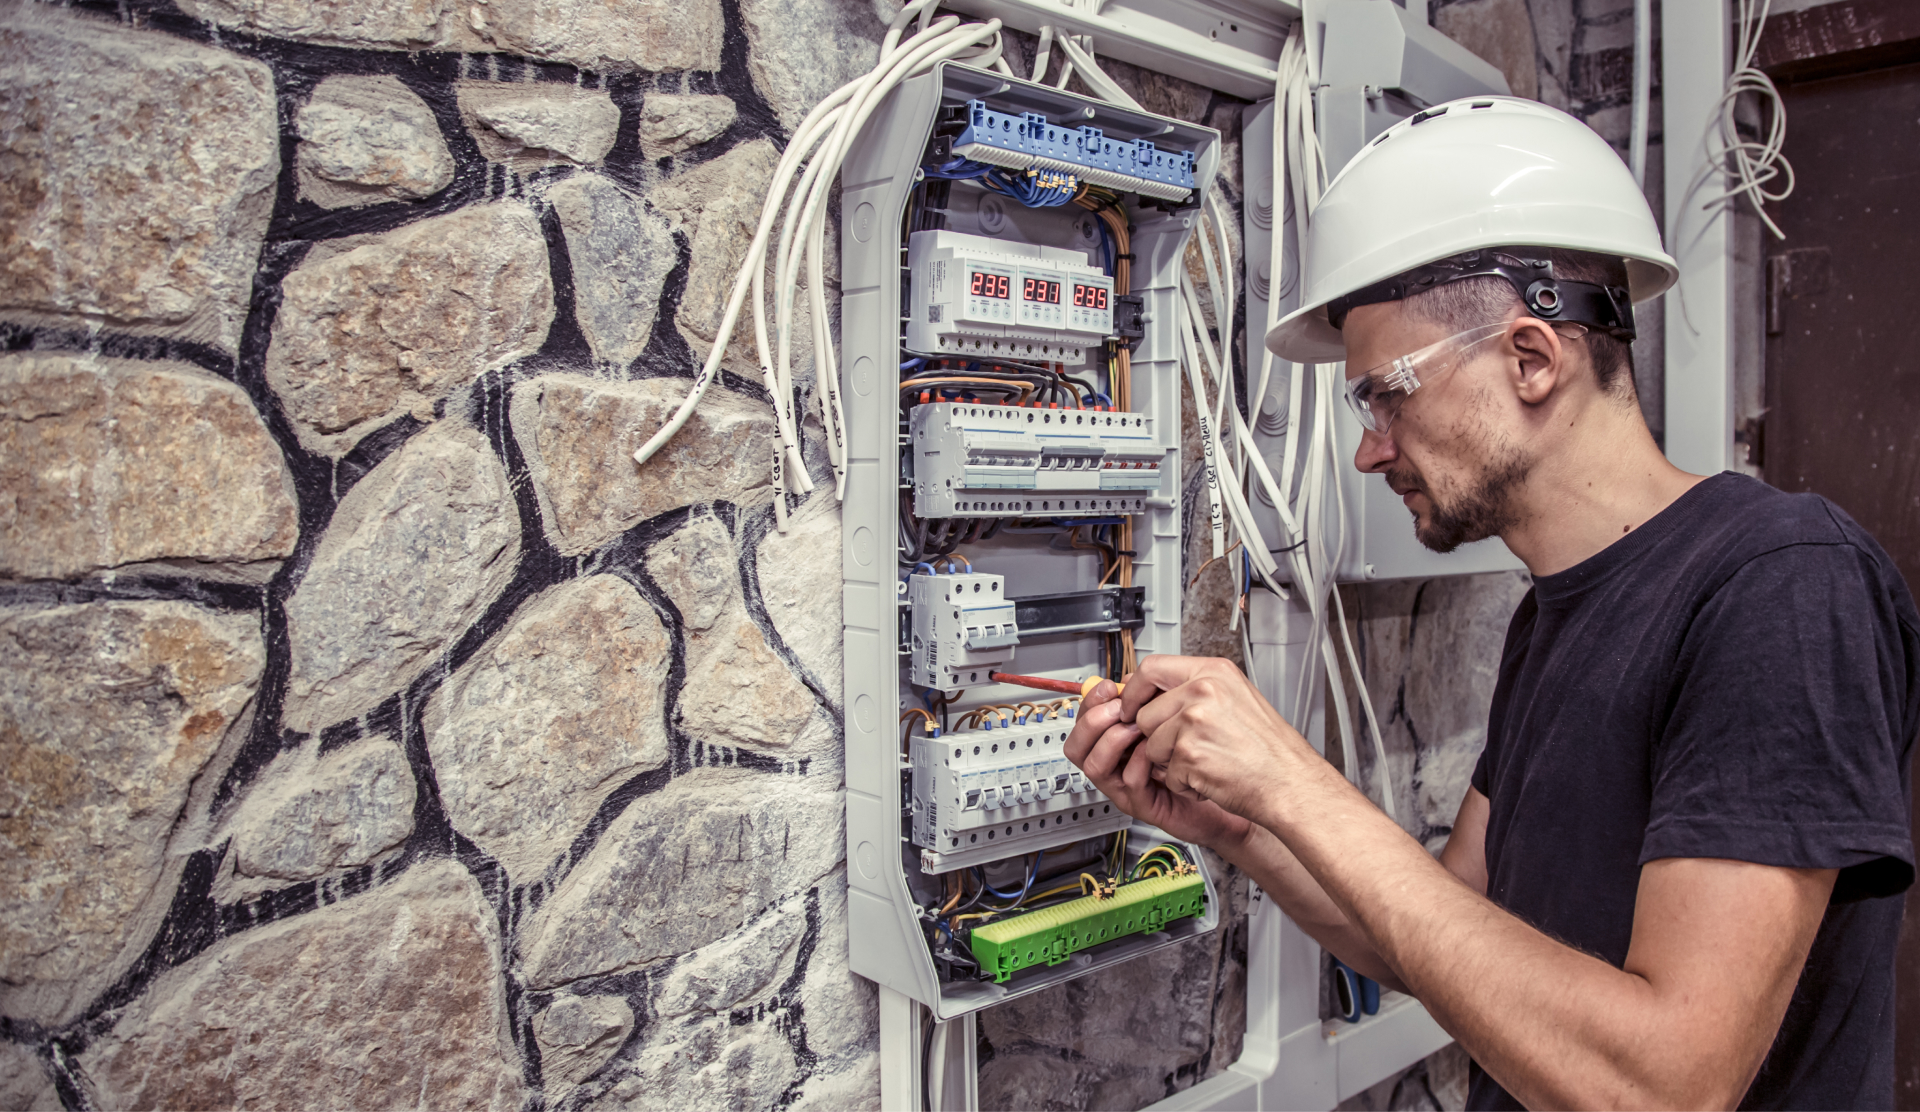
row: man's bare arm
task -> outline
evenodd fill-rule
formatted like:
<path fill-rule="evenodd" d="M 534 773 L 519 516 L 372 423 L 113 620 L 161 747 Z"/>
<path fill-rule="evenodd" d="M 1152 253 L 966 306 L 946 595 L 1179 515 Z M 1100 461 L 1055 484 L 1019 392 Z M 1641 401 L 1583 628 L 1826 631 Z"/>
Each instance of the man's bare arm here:
<path fill-rule="evenodd" d="M 1158 778 L 1173 795 L 1199 795 L 1272 831 L 1380 958 L 1493 1077 L 1521 1102 L 1533 1107 L 1733 1107 L 1742 1098 L 1776 1034 L 1827 905 L 1836 872 L 1707 859 L 1656 860 L 1643 868 L 1629 953 L 1622 969 L 1570 948 L 1510 915 L 1433 858 L 1339 775 L 1271 711 L 1230 665 L 1159 656 L 1148 658 L 1121 700 L 1145 735 L 1121 773 L 1129 787 Z"/>

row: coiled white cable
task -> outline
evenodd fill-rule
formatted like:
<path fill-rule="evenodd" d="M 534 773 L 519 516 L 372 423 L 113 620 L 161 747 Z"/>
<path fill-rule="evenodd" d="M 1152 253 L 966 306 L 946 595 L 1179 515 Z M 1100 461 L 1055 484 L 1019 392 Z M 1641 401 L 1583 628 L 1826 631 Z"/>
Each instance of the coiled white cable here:
<path fill-rule="evenodd" d="M 1701 174 L 1709 174 L 1719 168 L 1735 180 L 1727 190 L 1702 205 L 1707 209 L 1745 196 L 1765 225 L 1777 238 L 1784 239 L 1785 234 L 1765 210 L 1765 202 L 1786 200 L 1794 188 L 1794 171 L 1783 153 L 1786 124 L 1784 103 L 1770 77 L 1753 65 L 1772 0 L 1759 0 L 1756 13 L 1755 0 L 1740 0 L 1734 66 L 1718 104 L 1717 147 L 1709 140 L 1710 159 Z M 1735 115 L 1740 96 L 1751 92 L 1760 98 L 1768 129 L 1764 139 L 1752 142 L 1741 137 Z M 1767 183 L 1784 178 L 1784 184 L 1770 190 Z"/>

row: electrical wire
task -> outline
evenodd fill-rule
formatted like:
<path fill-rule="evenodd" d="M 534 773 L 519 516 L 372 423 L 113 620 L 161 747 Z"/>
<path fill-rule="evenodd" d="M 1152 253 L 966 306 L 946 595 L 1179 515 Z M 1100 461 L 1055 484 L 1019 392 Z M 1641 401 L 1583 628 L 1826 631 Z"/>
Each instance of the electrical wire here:
<path fill-rule="evenodd" d="M 1766 201 L 1779 202 L 1791 195 L 1795 182 L 1792 166 L 1783 153 L 1786 130 L 1785 105 L 1771 78 L 1754 64 L 1772 0 L 1744 0 L 1739 0 L 1736 44 L 1732 71 L 1716 107 L 1716 119 L 1707 140 L 1708 159 L 1692 186 L 1696 188 L 1716 170 L 1734 178 L 1734 184 L 1702 205 L 1703 210 L 1736 203 L 1744 195 L 1766 227 L 1780 240 L 1787 237 L 1765 209 Z M 1767 128 L 1764 139 L 1748 140 L 1741 135 L 1736 116 L 1740 97 L 1750 93 L 1758 97 Z M 1776 188 L 1767 186 L 1778 179 L 1784 179 Z"/>
<path fill-rule="evenodd" d="M 749 293 L 756 349 L 774 406 L 780 444 L 775 469 L 777 527 L 786 529 L 785 489 L 790 478 L 803 494 L 814 488 L 800 453 L 792 376 L 794 296 L 804 264 L 813 346 L 815 389 L 838 497 L 845 497 L 846 431 L 825 290 L 824 261 L 827 200 L 850 145 L 883 99 L 901 82 L 953 57 L 990 68 L 1003 61 L 1000 20 L 961 25 L 956 17 L 931 18 L 937 0 L 911 0 L 891 21 L 873 70 L 824 98 L 804 119 L 776 167 L 754 236 L 738 272 L 711 348 L 687 395 L 666 422 L 633 455 L 643 464 L 683 428 L 718 372 Z M 776 276 L 773 337 L 768 332 L 766 281 L 774 226 L 785 214 L 771 266 Z M 903 33 L 917 15 L 921 28 L 903 42 Z"/>

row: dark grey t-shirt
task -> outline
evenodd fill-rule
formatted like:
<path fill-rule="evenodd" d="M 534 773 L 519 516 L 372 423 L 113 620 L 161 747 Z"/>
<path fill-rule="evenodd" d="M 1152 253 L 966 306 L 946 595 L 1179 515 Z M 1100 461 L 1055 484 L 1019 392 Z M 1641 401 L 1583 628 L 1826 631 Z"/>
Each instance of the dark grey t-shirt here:
<path fill-rule="evenodd" d="M 1639 872 L 1644 862 L 1671 857 L 1725 858 L 1782 866 L 1840 869 L 1836 888 L 1777 1038 L 1742 1106 L 1753 1108 L 1887 1108 L 1892 1106 L 1894 953 L 1915 856 L 1909 827 L 1910 757 L 1920 713 L 1920 615 L 1892 560 L 1859 526 L 1822 497 L 1784 494 L 1750 478 L 1727 473 L 1705 480 L 1640 528 L 1576 567 L 1537 579 L 1511 621 L 1491 710 L 1488 743 L 1472 779 L 1491 804 L 1486 843 L 1490 898 L 1549 935 L 1620 967 L 1629 949 Z M 1468 1108 L 1518 1108 L 1510 1095 L 1475 1065 Z"/>

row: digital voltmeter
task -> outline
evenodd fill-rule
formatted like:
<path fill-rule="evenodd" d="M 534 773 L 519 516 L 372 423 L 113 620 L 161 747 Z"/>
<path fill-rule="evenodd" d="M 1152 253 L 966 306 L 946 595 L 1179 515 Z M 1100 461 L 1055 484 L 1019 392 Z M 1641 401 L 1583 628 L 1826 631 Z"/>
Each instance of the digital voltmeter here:
<path fill-rule="evenodd" d="M 909 242 L 911 295 L 907 347 L 917 354 L 1085 364 L 1087 348 L 1100 346 L 1113 332 L 1113 279 L 1087 262 L 1085 252 L 939 230 L 915 232 Z"/>

